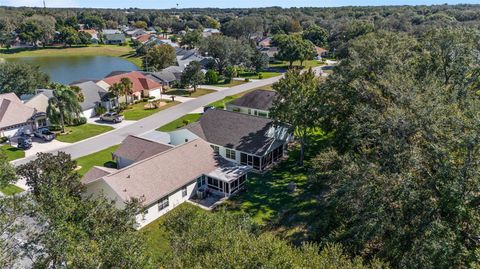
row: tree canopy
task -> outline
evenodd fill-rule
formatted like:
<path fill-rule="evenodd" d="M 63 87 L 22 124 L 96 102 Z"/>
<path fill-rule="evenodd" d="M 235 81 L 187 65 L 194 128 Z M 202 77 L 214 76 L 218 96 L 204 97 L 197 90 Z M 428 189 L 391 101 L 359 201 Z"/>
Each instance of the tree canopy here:
<path fill-rule="evenodd" d="M 23 94 L 33 94 L 35 90 L 40 88 L 44 88 L 48 85 L 49 81 L 49 76 L 41 71 L 38 66 L 29 65 L 29 64 L 20 63 L 5 61 L 0 61 L 0 94 L 4 93 L 8 93 L 12 92 L 19 96 Z"/>

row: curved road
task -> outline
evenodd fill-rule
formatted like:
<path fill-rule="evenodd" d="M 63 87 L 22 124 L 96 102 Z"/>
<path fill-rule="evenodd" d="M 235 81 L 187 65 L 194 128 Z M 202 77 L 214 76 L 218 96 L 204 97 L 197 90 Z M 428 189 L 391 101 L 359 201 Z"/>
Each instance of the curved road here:
<path fill-rule="evenodd" d="M 129 135 L 139 135 L 156 129 L 194 110 L 216 101 L 221 100 L 227 96 L 237 94 L 252 89 L 268 85 L 278 81 L 282 76 L 272 77 L 272 78 L 254 81 L 236 86 L 220 91 L 201 96 L 193 100 L 182 103 L 142 119 L 130 125 L 72 144 L 49 152 L 55 153 L 61 151 L 68 153 L 74 159 L 97 152 L 106 148 L 119 144 Z M 12 164 L 16 166 L 27 163 L 35 158 L 34 155 L 29 157 L 13 161 Z"/>

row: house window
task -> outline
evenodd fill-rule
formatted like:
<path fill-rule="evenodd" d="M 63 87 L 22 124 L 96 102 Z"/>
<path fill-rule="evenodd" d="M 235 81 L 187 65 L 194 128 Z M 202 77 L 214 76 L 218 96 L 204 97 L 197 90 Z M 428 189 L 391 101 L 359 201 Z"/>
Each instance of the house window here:
<path fill-rule="evenodd" d="M 187 186 L 183 186 L 185 187 L 182 187 L 182 197 L 188 196 L 187 195 Z"/>
<path fill-rule="evenodd" d="M 201 176 L 197 178 L 197 187 L 199 188 L 203 186 L 204 184 L 205 186 L 205 177 L 203 176 Z"/>
<path fill-rule="evenodd" d="M 168 197 L 161 199 L 158 203 L 158 211 L 160 211 L 168 207 L 169 206 L 169 202 Z"/>
<path fill-rule="evenodd" d="M 213 152 L 218 153 L 219 151 L 219 147 L 215 145 L 211 145 L 211 148 L 215 151 Z"/>
<path fill-rule="evenodd" d="M 226 158 L 230 159 L 235 160 L 236 158 L 235 150 L 227 149 L 226 150 Z"/>

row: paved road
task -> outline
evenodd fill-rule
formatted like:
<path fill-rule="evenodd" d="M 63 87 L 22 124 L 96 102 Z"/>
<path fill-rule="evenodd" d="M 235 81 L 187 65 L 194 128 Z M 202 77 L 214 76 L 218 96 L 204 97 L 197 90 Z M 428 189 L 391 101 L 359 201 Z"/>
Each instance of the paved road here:
<path fill-rule="evenodd" d="M 106 133 L 92 138 L 88 139 L 51 151 L 49 151 L 54 153 L 60 151 L 68 153 L 75 159 L 101 150 L 121 143 L 128 135 L 140 135 L 153 130 L 170 122 L 194 110 L 224 98 L 227 96 L 237 94 L 252 89 L 268 85 L 277 81 L 283 76 L 278 76 L 272 78 L 254 81 L 236 86 L 220 91 L 199 97 L 193 100 L 188 101 L 162 111 L 140 120 L 132 124 Z M 12 162 L 13 165 L 17 165 L 24 164 L 34 159 L 35 155 L 26 158 L 20 159 Z"/>

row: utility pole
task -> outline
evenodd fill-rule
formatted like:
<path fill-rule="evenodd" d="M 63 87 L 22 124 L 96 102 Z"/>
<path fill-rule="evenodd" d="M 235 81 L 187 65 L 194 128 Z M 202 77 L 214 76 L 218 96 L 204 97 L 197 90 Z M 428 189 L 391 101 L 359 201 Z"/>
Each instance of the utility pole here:
<path fill-rule="evenodd" d="M 44 10 L 44 15 L 46 15 L 46 5 L 45 0 L 43 0 Z"/>

